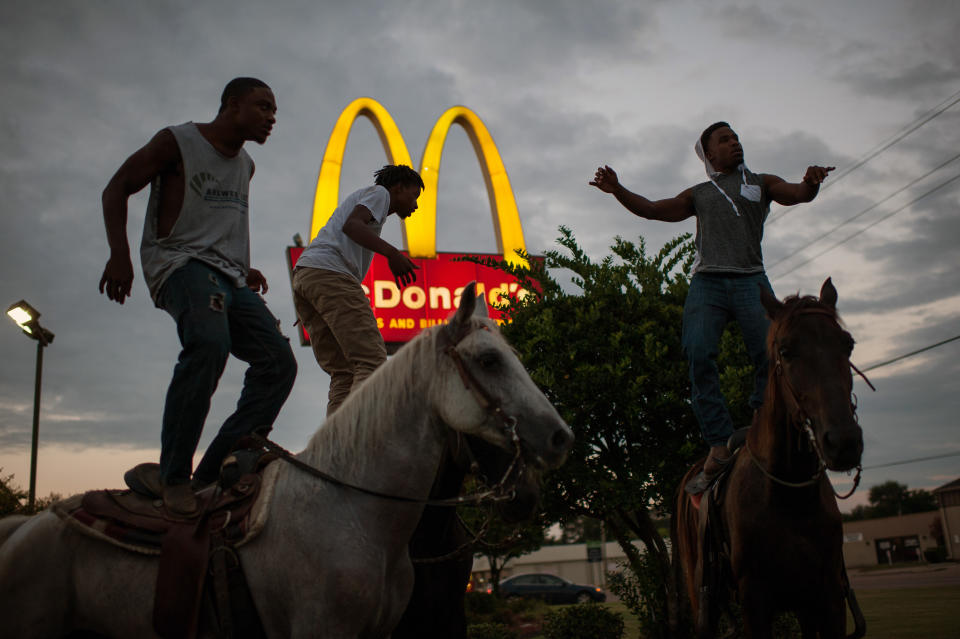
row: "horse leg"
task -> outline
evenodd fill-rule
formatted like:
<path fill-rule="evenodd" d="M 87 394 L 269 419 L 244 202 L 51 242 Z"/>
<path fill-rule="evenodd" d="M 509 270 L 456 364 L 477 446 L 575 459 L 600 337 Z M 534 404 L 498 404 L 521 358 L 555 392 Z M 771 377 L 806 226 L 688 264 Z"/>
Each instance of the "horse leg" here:
<path fill-rule="evenodd" d="M 752 585 L 741 580 L 739 591 L 741 596 L 742 612 L 745 639 L 773 639 L 773 627 L 774 615 L 771 609 L 771 604 L 763 584 L 756 584 Z"/>

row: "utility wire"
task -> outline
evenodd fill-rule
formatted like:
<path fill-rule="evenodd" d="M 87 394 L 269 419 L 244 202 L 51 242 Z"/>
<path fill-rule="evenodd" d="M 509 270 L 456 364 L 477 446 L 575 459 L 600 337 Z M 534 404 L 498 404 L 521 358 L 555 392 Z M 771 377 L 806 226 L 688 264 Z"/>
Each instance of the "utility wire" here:
<path fill-rule="evenodd" d="M 881 144 L 850 166 L 840 171 L 821 187 L 820 192 L 825 191 L 842 179 L 900 141 L 907 136 L 934 119 L 955 105 L 960 101 L 960 90 L 944 100 L 926 115 L 906 127 L 888 141 Z M 780 214 L 767 220 L 766 225 L 775 223 L 790 212 L 793 207 L 785 207 Z"/>
<path fill-rule="evenodd" d="M 793 251 L 770 266 L 769 268 L 772 269 L 819 241 L 827 237 L 842 227 L 857 219 L 882 204 L 888 201 L 905 190 L 944 167 L 960 158 L 960 152 L 958 154 L 919 177 L 860 212 L 842 222 L 819 236 Z"/>
<path fill-rule="evenodd" d="M 874 364 L 863 369 L 863 372 L 865 372 L 879 368 L 899 361 L 927 351 L 954 341 L 960 339 L 960 335 L 958 335 L 925 347 L 880 363 Z"/>
<path fill-rule="evenodd" d="M 960 452 L 952 452 L 943 454 L 905 460 L 901 460 L 877 465 L 867 467 L 863 467 L 863 471 L 889 467 L 893 466 L 933 460 L 958 456 L 960 456 Z"/>
<path fill-rule="evenodd" d="M 774 277 L 773 279 L 779 279 L 825 254 L 873 227 L 914 204 L 924 198 L 945 187 L 960 178 L 960 174 L 958 174 L 924 193 L 886 215 L 878 219 L 820 252 L 794 266 L 790 269 Z"/>

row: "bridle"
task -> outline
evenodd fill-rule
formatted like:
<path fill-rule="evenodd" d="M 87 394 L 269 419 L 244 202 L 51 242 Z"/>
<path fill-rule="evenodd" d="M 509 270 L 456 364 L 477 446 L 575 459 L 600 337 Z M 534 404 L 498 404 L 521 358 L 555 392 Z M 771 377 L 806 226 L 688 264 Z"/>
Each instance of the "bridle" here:
<path fill-rule="evenodd" d="M 778 478 L 767 470 L 754 455 L 747 444 L 744 444 L 749 456 L 758 469 L 769 479 L 778 484 L 793 488 L 802 488 L 817 484 L 827 467 L 822 449 L 813 431 L 812 420 L 800 403 L 798 396 L 784 370 L 780 350 L 777 346 L 779 342 L 779 333 L 781 326 L 786 325 L 785 320 L 778 328 L 771 343 L 775 354 L 775 376 L 784 390 L 788 401 L 793 404 L 791 423 L 800 431 L 806 435 L 810 445 L 817 457 L 817 469 L 809 479 L 801 482 L 792 482 Z M 823 315 L 839 326 L 835 312 L 822 307 L 807 307 L 793 312 L 792 315 Z M 862 464 L 857 464 L 853 487 L 848 493 L 841 495 L 833 489 L 834 495 L 840 499 L 847 499 L 855 492 L 860 482 L 862 471 Z M 860 375 L 872 390 L 876 389 L 865 375 L 848 359 L 849 366 L 856 374 Z M 857 396 L 851 392 L 851 407 L 854 420 L 858 422 L 857 405 Z"/>
<path fill-rule="evenodd" d="M 504 414 L 499 403 L 476 380 L 466 367 L 456 347 L 473 330 L 469 327 L 443 349 L 443 353 L 451 358 L 462 380 L 484 410 L 498 420 L 514 446 L 514 457 L 499 480 L 493 487 L 475 494 L 439 499 L 420 499 L 380 492 L 345 482 L 317 468 L 298 459 L 287 450 L 257 433 L 250 434 L 252 438 L 261 446 L 302 471 L 335 485 L 368 495 L 388 500 L 434 506 L 453 507 L 461 505 L 476 505 L 508 501 L 516 497 L 516 483 L 523 474 L 524 466 L 521 441 L 516 429 L 517 419 Z M 478 464 L 465 440 L 463 440 L 473 469 Z M 490 330 L 481 324 L 479 329 Z M 509 480 L 515 476 L 512 486 Z"/>

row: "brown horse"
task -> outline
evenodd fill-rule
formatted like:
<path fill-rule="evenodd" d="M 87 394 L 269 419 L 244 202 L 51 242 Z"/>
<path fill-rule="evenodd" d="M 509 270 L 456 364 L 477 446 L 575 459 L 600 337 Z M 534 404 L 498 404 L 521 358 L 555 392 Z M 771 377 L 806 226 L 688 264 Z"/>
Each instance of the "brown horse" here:
<path fill-rule="evenodd" d="M 453 507 L 428 505 L 425 509 L 409 546 L 414 568 L 414 588 L 404 613 L 391 635 L 391 639 L 421 639 L 425 637 L 442 637 L 446 639 L 467 639 L 467 621 L 464 603 L 466 590 L 470 577 L 477 538 L 465 526 Z M 510 488 L 511 499 L 496 502 L 494 513 L 508 523 L 516 523 L 531 518 L 539 505 L 540 487 L 540 473 L 516 458 L 514 454 L 470 435 L 450 436 L 430 494 L 430 499 L 450 499 L 460 494 L 468 472 L 476 475 L 482 484 L 491 487 L 498 483 Z"/>
<path fill-rule="evenodd" d="M 699 637 L 713 637 L 717 620 L 717 607 L 727 586 L 733 590 L 742 609 L 744 632 L 749 639 L 771 638 L 775 615 L 788 611 L 796 613 L 804 639 L 845 637 L 845 600 L 850 597 L 851 609 L 858 612 L 847 583 L 842 554 L 842 525 L 835 494 L 824 469 L 846 471 L 859 467 L 863 445 L 852 396 L 851 354 L 855 340 L 842 327 L 836 312 L 837 291 L 828 277 L 818 296 L 790 296 L 782 303 L 764 291 L 761 297 L 771 321 L 767 342 L 770 370 L 764 402 L 719 489 L 706 491 L 697 510 L 683 489 L 679 490 L 674 541 L 684 573 Z M 701 470 L 702 461 L 688 472 L 680 487 Z M 863 631 L 860 617 L 857 632 Z"/>

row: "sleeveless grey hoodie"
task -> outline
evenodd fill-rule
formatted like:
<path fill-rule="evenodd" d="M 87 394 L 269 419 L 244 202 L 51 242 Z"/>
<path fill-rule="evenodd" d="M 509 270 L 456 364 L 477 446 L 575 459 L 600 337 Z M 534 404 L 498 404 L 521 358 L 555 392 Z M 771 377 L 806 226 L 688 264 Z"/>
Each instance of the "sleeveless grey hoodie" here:
<path fill-rule="evenodd" d="M 237 287 L 245 286 L 250 260 L 248 194 L 253 161 L 243 148 L 236 157 L 227 157 L 216 150 L 203 136 L 193 122 L 169 127 L 179 147 L 183 165 L 184 183 L 184 199 L 179 215 L 168 236 L 157 239 L 157 221 L 160 181 L 159 177 L 152 182 L 140 249 L 143 272 L 154 303 L 159 307 L 159 294 L 169 275 L 192 259 L 197 259 L 220 271 L 231 279 Z"/>

